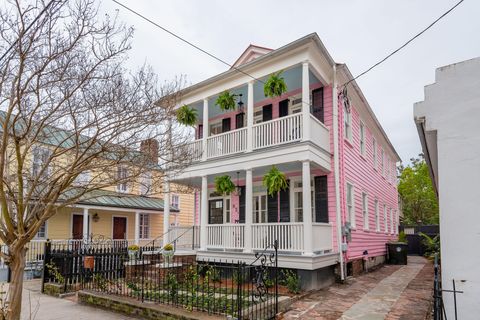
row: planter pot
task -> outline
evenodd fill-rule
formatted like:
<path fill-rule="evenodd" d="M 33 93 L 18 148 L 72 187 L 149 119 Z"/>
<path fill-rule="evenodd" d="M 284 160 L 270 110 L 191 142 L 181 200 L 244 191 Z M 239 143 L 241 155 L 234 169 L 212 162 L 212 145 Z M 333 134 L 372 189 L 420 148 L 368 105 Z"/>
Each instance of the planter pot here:
<path fill-rule="evenodd" d="M 138 250 L 128 250 L 129 261 L 130 260 L 135 260 L 137 256 Z"/>
<path fill-rule="evenodd" d="M 84 268 L 87 269 L 94 269 L 94 256 L 85 256 L 84 261 Z"/>
<path fill-rule="evenodd" d="M 172 262 L 174 254 L 174 250 L 163 250 L 162 254 L 164 258 L 164 262 L 168 264 Z"/>

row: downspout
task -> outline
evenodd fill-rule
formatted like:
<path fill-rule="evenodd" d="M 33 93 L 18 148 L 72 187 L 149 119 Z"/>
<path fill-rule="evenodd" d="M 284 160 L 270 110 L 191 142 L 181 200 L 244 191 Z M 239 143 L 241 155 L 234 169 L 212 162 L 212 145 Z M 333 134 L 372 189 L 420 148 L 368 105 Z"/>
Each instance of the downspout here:
<path fill-rule="evenodd" d="M 342 248 L 343 239 L 342 236 L 342 226 L 340 200 L 340 186 L 339 153 L 339 149 L 338 106 L 337 73 L 336 69 L 336 65 L 333 65 L 333 98 L 333 142 L 334 152 L 333 156 L 334 160 L 334 168 L 335 190 L 336 212 L 336 216 L 337 238 L 337 242 L 340 261 L 340 276 L 342 281 L 345 280 L 344 267 L 344 260 Z"/>

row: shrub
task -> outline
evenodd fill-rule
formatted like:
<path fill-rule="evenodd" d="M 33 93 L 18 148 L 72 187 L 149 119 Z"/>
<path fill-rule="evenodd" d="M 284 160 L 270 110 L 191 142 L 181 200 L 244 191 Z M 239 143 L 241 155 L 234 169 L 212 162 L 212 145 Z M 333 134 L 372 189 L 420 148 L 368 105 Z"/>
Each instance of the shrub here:
<path fill-rule="evenodd" d="M 289 292 L 292 293 L 296 294 L 300 292 L 300 280 L 296 272 L 295 272 L 291 270 L 282 270 L 283 279 L 282 279 L 281 283 L 286 286 Z"/>
<path fill-rule="evenodd" d="M 439 235 L 437 235 L 433 238 L 419 231 L 419 235 L 423 237 L 423 241 L 422 242 L 426 248 L 425 256 L 428 257 L 432 258 L 436 253 L 440 253 L 440 240 Z"/>
<path fill-rule="evenodd" d="M 404 231 L 400 231 L 398 237 L 398 242 L 407 243 L 408 243 L 406 235 Z"/>

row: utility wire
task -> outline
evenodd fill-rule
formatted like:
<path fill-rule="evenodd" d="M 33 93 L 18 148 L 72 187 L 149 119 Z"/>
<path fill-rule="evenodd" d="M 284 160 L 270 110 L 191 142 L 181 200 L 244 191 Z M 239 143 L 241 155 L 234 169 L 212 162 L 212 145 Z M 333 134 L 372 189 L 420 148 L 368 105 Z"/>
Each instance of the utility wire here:
<path fill-rule="evenodd" d="M 155 22 L 136 11 L 123 4 L 117 0 L 112 0 L 112 1 L 134 14 L 171 35 L 185 43 L 191 46 L 205 54 L 222 63 L 239 72 L 251 78 L 264 84 L 264 82 L 248 73 L 238 68 L 209 52 L 203 49 L 173 32 Z M 392 56 L 401 50 L 409 44 L 428 30 L 462 3 L 465 0 L 461 0 L 448 10 L 435 20 L 429 25 L 406 42 L 401 46 L 392 52 L 384 58 L 373 65 L 355 77 L 348 81 L 342 85 L 343 89 L 338 91 L 342 92 L 346 87 L 350 83 L 355 80 L 364 75 L 376 67 L 384 62 Z M 302 102 L 307 103 L 303 101 L 303 99 Z"/>
<path fill-rule="evenodd" d="M 40 18 L 48 9 L 53 3 L 59 1 L 57 0 L 51 0 L 42 10 L 35 18 L 27 27 L 24 31 L 23 33 L 26 34 L 30 29 Z M 13 44 L 4 52 L 0 58 L 0 63 L 7 55 L 15 46 L 18 43 L 19 39 L 17 38 Z"/>
<path fill-rule="evenodd" d="M 350 83 L 354 81 L 367 73 L 382 63 L 401 50 L 409 44 L 428 30 L 443 18 L 446 16 L 464 1 L 465 0 L 461 0 L 444 13 L 425 28 L 410 39 L 401 46 L 373 65 L 352 79 L 348 81 L 344 84 L 342 85 L 344 88 Z"/>

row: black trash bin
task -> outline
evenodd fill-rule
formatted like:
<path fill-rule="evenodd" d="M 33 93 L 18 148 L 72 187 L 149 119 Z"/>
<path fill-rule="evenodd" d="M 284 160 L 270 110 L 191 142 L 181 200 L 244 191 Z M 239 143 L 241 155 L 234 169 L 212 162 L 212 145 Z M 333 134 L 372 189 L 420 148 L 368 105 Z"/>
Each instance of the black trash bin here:
<path fill-rule="evenodd" d="M 390 242 L 392 243 L 387 243 L 387 256 L 388 262 L 389 264 L 398 265 L 407 265 L 407 261 L 408 245 L 407 243 L 399 242 Z"/>

